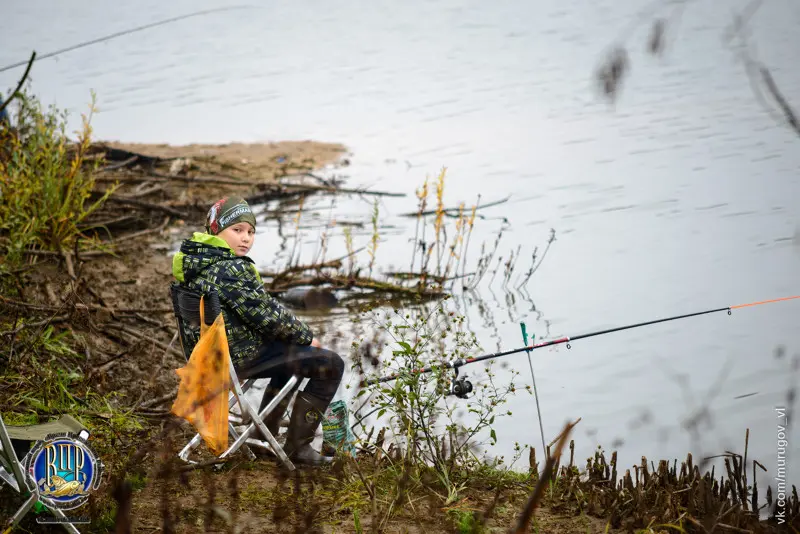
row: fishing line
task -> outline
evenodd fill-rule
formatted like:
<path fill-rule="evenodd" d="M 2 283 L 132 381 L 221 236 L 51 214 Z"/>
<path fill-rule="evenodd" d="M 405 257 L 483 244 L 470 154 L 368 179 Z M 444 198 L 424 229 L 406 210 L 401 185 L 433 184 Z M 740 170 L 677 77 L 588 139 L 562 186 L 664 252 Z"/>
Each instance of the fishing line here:
<path fill-rule="evenodd" d="M 404 371 L 412 373 L 427 373 L 437 369 L 457 369 L 462 366 L 468 364 L 541 348 L 563 344 L 570 350 L 571 343 L 578 340 L 641 327 L 670 321 L 726 311 L 730 316 L 733 309 L 737 309 L 791 300 L 800 299 L 800 295 L 792 296 L 724 307 L 658 319 L 572 336 L 568 336 L 548 341 L 541 342 L 510 350 L 469 358 L 462 358 L 443 363 L 438 365 Z M 362 380 L 360 385 L 363 386 L 386 382 L 394 380 L 401 376 L 402 371 L 383 377 Z"/>
<path fill-rule="evenodd" d="M 232 6 L 210 9 L 186 14 L 122 31 L 118 32 L 74 45 L 38 56 L 39 60 L 44 59 L 70 51 L 87 46 L 146 29 L 191 17 L 217 12 L 256 6 L 243 5 L 238 6 Z M 27 64 L 29 60 L 24 60 L 19 62 L 0 68 L 0 73 Z"/>
<path fill-rule="evenodd" d="M 530 357 L 530 351 L 541 348 L 563 344 L 570 350 L 571 343 L 578 340 L 665 322 L 694 317 L 726 311 L 728 315 L 732 315 L 732 310 L 785 301 L 800 299 L 800 295 L 722 307 L 658 319 L 571 336 L 558 338 L 553 340 L 534 343 L 535 336 L 531 337 L 532 344 L 527 345 L 527 335 L 524 323 L 520 323 L 525 346 L 505 351 L 469 358 L 462 358 L 443 363 L 438 365 L 398 372 L 381 378 L 362 379 L 358 387 L 363 387 L 391 381 L 397 379 L 405 372 L 413 374 L 419 374 L 431 372 L 437 369 L 454 369 L 456 374 L 454 384 L 465 379 L 458 379 L 458 369 L 467 364 L 492 359 L 525 351 L 528 357 L 536 400 L 541 436 L 545 454 L 547 450 L 545 443 L 543 428 L 534 373 Z M 350 426 L 352 430 L 370 416 L 383 408 L 379 406 L 360 418 Z M 454 386 L 453 394 L 460 398 L 469 398 L 459 393 Z M 472 391 L 472 385 L 468 383 L 468 391 Z"/>

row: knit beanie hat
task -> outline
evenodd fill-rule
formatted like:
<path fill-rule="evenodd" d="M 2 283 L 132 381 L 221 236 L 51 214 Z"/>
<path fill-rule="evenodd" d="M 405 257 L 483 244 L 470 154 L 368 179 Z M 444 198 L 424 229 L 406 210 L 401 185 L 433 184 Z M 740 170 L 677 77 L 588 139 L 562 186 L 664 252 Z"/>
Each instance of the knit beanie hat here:
<path fill-rule="evenodd" d="M 243 198 L 237 197 L 224 197 L 213 204 L 208 213 L 206 223 L 206 231 L 216 236 L 225 229 L 240 222 L 246 222 L 251 224 L 255 229 L 256 225 L 256 220 L 254 215 L 248 204 Z"/>

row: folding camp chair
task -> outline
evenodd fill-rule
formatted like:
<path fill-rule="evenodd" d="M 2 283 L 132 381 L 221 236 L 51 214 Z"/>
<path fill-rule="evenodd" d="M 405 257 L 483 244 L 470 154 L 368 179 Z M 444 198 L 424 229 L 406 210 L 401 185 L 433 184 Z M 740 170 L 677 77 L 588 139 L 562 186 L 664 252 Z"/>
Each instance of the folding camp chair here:
<path fill-rule="evenodd" d="M 294 466 L 274 436 L 265 425 L 264 419 L 276 409 L 283 399 L 292 393 L 301 380 L 297 375 L 293 376 L 265 408 L 259 413 L 245 397 L 244 393 L 251 388 L 256 379 L 239 380 L 231 358 L 230 367 L 230 376 L 233 390 L 229 397 L 228 432 L 233 441 L 225 451 L 217 457 L 220 459 L 227 458 L 242 448 L 251 461 L 256 458 L 248 445 L 259 447 L 275 454 L 290 471 L 295 470 Z M 188 361 L 195 344 L 188 336 L 187 326 L 200 327 L 200 298 L 203 297 L 205 322 L 210 326 L 222 310 L 217 293 L 212 291 L 203 295 L 178 283 L 173 283 L 170 289 L 183 352 Z M 179 458 L 188 463 L 198 463 L 188 456 L 203 440 L 198 432 L 179 453 Z M 238 404 L 240 415 L 231 412 Z M 257 433 L 262 439 L 250 437 Z"/>
<path fill-rule="evenodd" d="M 7 521 L 5 525 L 0 526 L 4 533 L 10 532 L 34 506 L 39 500 L 39 494 L 38 489 L 30 473 L 26 471 L 23 463 L 19 458 L 18 451 L 29 449 L 31 443 L 45 438 L 47 434 L 57 432 L 70 431 L 76 433 L 85 438 L 90 434 L 80 423 L 70 416 L 62 416 L 59 420 L 49 423 L 19 427 L 15 426 L 7 427 L 0 414 L 0 484 L 5 483 L 22 496 L 30 494 L 19 509 Z M 67 518 L 63 511 L 42 503 L 53 515 L 62 520 Z M 71 523 L 59 523 L 68 531 L 75 534 L 80 534 L 79 530 Z M 16 445 L 12 440 L 17 441 Z"/>

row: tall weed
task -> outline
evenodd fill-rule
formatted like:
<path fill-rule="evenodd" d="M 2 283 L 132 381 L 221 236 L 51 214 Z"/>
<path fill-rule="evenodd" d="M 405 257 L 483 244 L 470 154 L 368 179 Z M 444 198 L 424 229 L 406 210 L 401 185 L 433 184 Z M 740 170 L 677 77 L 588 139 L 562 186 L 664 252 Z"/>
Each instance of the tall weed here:
<path fill-rule="evenodd" d="M 26 92 L 20 95 L 16 124 L 0 132 L 0 248 L 3 257 L 0 261 L 0 273 L 12 269 L 23 261 L 28 249 L 63 252 L 74 248 L 78 239 L 91 239 L 80 232 L 79 225 L 103 204 L 117 186 L 110 187 L 97 201 L 89 202 L 95 185 L 94 174 L 97 162 L 89 163 L 86 155 L 91 142 L 91 117 L 94 111 L 94 94 L 89 113 L 82 116 L 82 127 L 75 142 L 71 141 L 66 134 L 67 114 L 53 106 L 46 109 Z"/>

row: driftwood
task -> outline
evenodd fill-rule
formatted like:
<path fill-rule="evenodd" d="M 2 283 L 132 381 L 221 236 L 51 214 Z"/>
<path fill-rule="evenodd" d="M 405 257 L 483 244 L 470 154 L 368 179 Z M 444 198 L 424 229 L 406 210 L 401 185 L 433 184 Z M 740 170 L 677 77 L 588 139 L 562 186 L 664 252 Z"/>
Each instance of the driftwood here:
<path fill-rule="evenodd" d="M 139 160 L 139 155 L 134 155 L 129 158 L 122 161 L 101 168 L 96 171 L 99 173 L 106 172 L 122 168 L 133 164 Z M 97 177 L 96 180 L 100 180 Z"/>
<path fill-rule="evenodd" d="M 270 287 L 270 292 L 280 293 L 292 288 L 302 286 L 314 286 L 329 285 L 335 288 L 357 288 L 408 296 L 442 296 L 446 293 L 442 290 L 422 286 L 414 287 L 406 287 L 362 277 L 351 277 L 344 275 L 333 275 L 325 276 L 321 276 L 300 278 L 287 280 L 279 285 Z"/>
<path fill-rule="evenodd" d="M 96 181 L 104 182 L 119 181 L 123 183 L 140 183 L 144 182 L 165 183 L 172 181 L 178 182 L 217 185 L 227 185 L 258 186 L 270 182 L 264 181 L 255 181 L 251 180 L 197 176 L 197 177 L 164 174 L 153 171 L 149 171 L 145 173 L 127 172 L 115 173 L 111 176 L 99 176 Z"/>
<path fill-rule="evenodd" d="M 472 207 L 466 208 L 447 208 L 442 211 L 447 217 L 457 217 L 463 210 L 463 213 L 467 213 L 471 211 Z M 434 215 L 439 212 L 435 209 L 419 212 L 419 211 L 403 213 L 399 216 L 410 217 Z M 500 200 L 481 205 L 476 207 L 476 211 L 482 209 L 499 205 L 506 202 L 510 199 L 510 195 Z"/>
<path fill-rule="evenodd" d="M 259 273 L 261 277 L 278 278 L 283 278 L 291 274 L 296 273 L 313 270 L 319 270 L 325 268 L 341 268 L 341 259 L 336 259 L 316 264 L 290 266 L 280 272 L 260 271 Z"/>
<path fill-rule="evenodd" d="M 152 156 L 148 156 L 143 154 L 121 149 L 115 148 L 102 144 L 97 144 L 92 147 L 98 152 L 103 152 L 103 156 L 106 161 L 111 161 L 116 163 L 113 168 L 119 168 L 129 166 L 136 164 L 144 164 L 153 167 L 160 163 L 171 161 L 171 159 Z M 111 170 L 107 168 L 99 170 Z"/>
<path fill-rule="evenodd" d="M 397 197 L 403 197 L 408 196 L 404 193 L 396 193 L 377 191 L 373 191 L 365 189 L 356 189 L 302 184 L 281 184 L 281 187 L 295 189 L 301 191 L 339 193 L 380 196 Z"/>
<path fill-rule="evenodd" d="M 145 202 L 140 200 L 124 197 L 110 195 L 106 201 L 107 202 L 112 202 L 129 205 L 136 207 L 144 208 L 153 211 L 158 211 L 184 219 L 187 218 L 187 214 L 171 207 L 158 204 Z"/>

